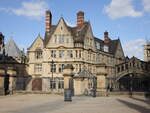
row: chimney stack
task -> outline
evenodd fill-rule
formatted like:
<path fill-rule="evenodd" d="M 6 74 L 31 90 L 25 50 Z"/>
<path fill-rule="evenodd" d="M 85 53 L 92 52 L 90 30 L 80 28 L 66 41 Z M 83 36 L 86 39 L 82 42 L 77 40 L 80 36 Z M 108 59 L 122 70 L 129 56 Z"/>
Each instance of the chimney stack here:
<path fill-rule="evenodd" d="M 84 23 L 84 12 L 80 11 L 77 13 L 77 29 L 81 29 L 83 27 Z"/>
<path fill-rule="evenodd" d="M 49 33 L 51 28 L 52 20 L 52 15 L 50 11 L 48 9 L 46 12 L 46 33 Z"/>
<path fill-rule="evenodd" d="M 112 39 L 109 38 L 109 34 L 106 30 L 104 33 L 104 43 L 107 45 L 110 41 Z"/>

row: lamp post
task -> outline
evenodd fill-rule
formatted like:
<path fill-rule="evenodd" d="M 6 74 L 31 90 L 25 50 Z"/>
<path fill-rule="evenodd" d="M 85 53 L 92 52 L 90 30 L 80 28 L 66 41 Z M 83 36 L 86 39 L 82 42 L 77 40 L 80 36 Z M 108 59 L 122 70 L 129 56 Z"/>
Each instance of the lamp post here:
<path fill-rule="evenodd" d="M 130 73 L 130 93 L 131 95 L 129 96 L 132 96 L 133 86 L 132 88 L 133 83 L 132 79 L 133 77 L 132 73 L 131 75 Z"/>

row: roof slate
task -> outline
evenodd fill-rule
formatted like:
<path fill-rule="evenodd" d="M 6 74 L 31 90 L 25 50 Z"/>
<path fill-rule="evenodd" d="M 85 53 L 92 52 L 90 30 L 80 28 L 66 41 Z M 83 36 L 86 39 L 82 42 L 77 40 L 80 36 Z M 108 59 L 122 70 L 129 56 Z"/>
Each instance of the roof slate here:
<path fill-rule="evenodd" d="M 109 45 L 109 52 L 114 55 L 115 55 L 119 41 L 119 39 L 115 40 L 110 40 Z"/>
<path fill-rule="evenodd" d="M 18 47 L 14 41 L 14 39 L 13 41 L 12 39 L 8 41 L 5 46 L 5 51 L 8 56 L 16 57 L 21 58 L 23 54 L 23 52 L 21 52 L 21 51 Z"/>

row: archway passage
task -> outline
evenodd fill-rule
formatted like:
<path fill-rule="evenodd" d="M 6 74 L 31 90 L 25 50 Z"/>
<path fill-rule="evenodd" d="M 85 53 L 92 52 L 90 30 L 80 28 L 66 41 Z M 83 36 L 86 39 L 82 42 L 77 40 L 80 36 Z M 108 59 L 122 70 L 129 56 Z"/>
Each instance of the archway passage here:
<path fill-rule="evenodd" d="M 5 95 L 9 94 L 9 75 L 8 74 L 4 76 L 4 85 Z"/>
<path fill-rule="evenodd" d="M 131 75 L 126 75 L 122 77 L 117 81 L 119 85 L 119 90 L 122 91 L 138 91 L 136 92 L 145 91 L 150 91 L 150 77 L 145 76 L 141 76 L 133 75 L 129 74 Z"/>
<path fill-rule="evenodd" d="M 32 90 L 35 91 L 41 91 L 42 89 L 42 79 L 40 78 L 35 78 L 32 82 Z"/>

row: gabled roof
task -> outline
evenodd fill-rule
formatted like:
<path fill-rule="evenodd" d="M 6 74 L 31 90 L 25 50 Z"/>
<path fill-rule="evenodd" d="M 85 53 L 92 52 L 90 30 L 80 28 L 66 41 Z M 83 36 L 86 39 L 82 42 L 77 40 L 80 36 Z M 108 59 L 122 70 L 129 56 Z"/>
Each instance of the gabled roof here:
<path fill-rule="evenodd" d="M 56 25 L 52 25 L 51 28 L 50 33 L 45 33 L 44 44 L 45 47 L 48 43 L 51 37 L 55 30 L 57 26 Z"/>
<path fill-rule="evenodd" d="M 0 64 L 15 64 L 13 63 L 18 64 L 19 63 L 16 59 L 11 56 L 4 56 L 4 59 L 3 56 L 0 55 Z M 0 66 L 0 68 L 1 68 L 1 67 Z"/>
<path fill-rule="evenodd" d="M 62 16 L 59 20 L 59 21 L 57 25 L 52 25 L 49 33 L 46 32 L 45 34 L 44 45 L 45 46 L 46 46 L 51 38 L 51 37 L 55 31 L 61 21 L 63 21 L 64 24 L 68 30 L 70 30 L 68 26 Z"/>
<path fill-rule="evenodd" d="M 84 38 L 87 30 L 90 25 L 90 23 L 89 22 L 85 22 L 83 28 L 82 28 L 79 30 L 75 27 L 68 26 L 63 18 L 61 18 L 58 23 L 57 25 L 52 25 L 51 28 L 50 33 L 45 33 L 44 45 L 46 46 L 48 43 L 51 37 L 55 31 L 61 20 L 63 21 L 66 27 L 70 32 L 72 35 L 74 39 L 74 42 L 79 42 L 83 43 L 84 42 Z"/>
<path fill-rule="evenodd" d="M 18 47 L 14 41 L 15 40 L 10 39 L 12 40 L 10 40 L 6 43 L 5 48 L 6 55 L 10 56 L 15 57 L 21 58 L 23 54 L 23 53 Z"/>
<path fill-rule="evenodd" d="M 45 37 L 43 41 L 44 43 L 44 47 L 46 47 L 51 38 L 55 31 L 61 21 L 63 22 L 66 27 L 73 37 L 74 43 L 84 43 L 84 39 L 88 29 L 91 25 L 90 26 L 90 22 L 84 22 L 84 24 L 82 28 L 81 29 L 77 29 L 77 26 L 74 27 L 68 26 L 64 19 L 61 17 L 57 25 L 51 25 L 49 34 L 48 32 L 45 33 Z M 107 53 L 111 54 L 115 55 L 115 54 L 117 50 L 118 45 L 120 42 L 120 40 L 118 39 L 116 40 L 110 40 L 110 42 L 108 44 L 109 48 L 109 52 Z M 100 51 L 104 51 L 103 48 L 105 44 L 104 41 L 96 37 L 94 37 L 95 42 L 99 42 L 100 44 Z"/>
<path fill-rule="evenodd" d="M 85 36 L 88 29 L 90 25 L 90 23 L 89 22 L 85 22 L 83 27 L 79 30 L 76 28 L 74 29 L 74 33 L 73 37 L 74 35 L 74 40 L 75 42 L 79 42 L 83 43 L 84 41 Z"/>
<path fill-rule="evenodd" d="M 119 40 L 119 39 L 115 40 L 110 40 L 109 44 L 108 42 L 109 49 L 109 53 L 115 55 L 117 48 L 118 44 L 120 43 Z M 103 51 L 103 46 L 105 45 L 103 40 L 100 39 L 95 37 L 96 38 L 94 38 L 96 42 L 100 43 L 100 50 Z"/>
<path fill-rule="evenodd" d="M 40 33 L 38 36 L 31 45 L 28 49 L 29 50 L 38 39 L 41 39 L 43 42 L 42 36 L 41 38 Z"/>

